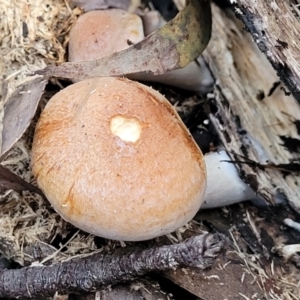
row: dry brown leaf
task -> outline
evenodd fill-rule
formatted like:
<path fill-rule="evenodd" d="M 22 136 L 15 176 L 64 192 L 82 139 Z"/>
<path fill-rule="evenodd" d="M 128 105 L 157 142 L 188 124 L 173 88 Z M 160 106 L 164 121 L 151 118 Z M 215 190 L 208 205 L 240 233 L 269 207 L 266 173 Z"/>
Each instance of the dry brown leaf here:
<path fill-rule="evenodd" d="M 83 62 L 70 62 L 64 63 L 58 66 L 49 66 L 34 73 L 41 75 L 61 77 L 77 80 L 88 78 L 104 76 L 120 76 L 142 72 L 149 72 L 155 75 L 159 75 L 171 70 L 184 67 L 199 56 L 205 48 L 209 41 L 211 34 L 211 12 L 209 0 L 190 0 L 185 8 L 172 20 L 160 29 L 147 37 L 142 41 L 124 50 L 98 60 Z"/>
<path fill-rule="evenodd" d="M 40 195 L 45 198 L 45 197 L 41 191 L 41 190 L 31 184 L 27 182 L 17 175 L 8 169 L 1 165 L 0 166 L 0 193 L 2 193 L 6 191 L 11 189 L 17 192 L 22 192 L 20 191 L 28 190 L 36 193 Z"/>
<path fill-rule="evenodd" d="M 28 78 L 26 82 L 18 86 L 6 102 L 4 106 L 3 128 L 2 133 L 2 145 L 1 150 L 0 161 L 3 160 L 6 154 L 11 148 L 20 138 L 26 130 L 35 114 L 37 107 L 46 85 L 48 81 L 41 77 L 34 77 L 32 78 Z"/>

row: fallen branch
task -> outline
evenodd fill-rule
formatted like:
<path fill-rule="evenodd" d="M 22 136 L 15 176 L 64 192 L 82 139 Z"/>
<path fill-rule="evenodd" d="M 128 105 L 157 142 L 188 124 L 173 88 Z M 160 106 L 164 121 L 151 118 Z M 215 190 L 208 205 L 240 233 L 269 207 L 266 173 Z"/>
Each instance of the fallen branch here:
<path fill-rule="evenodd" d="M 28 298 L 53 296 L 56 292 L 60 294 L 75 293 L 86 291 L 94 291 L 104 285 L 115 284 L 128 281 L 150 272 L 164 271 L 179 267 L 195 267 L 203 269 L 210 267 L 218 255 L 224 251 L 226 242 L 224 236 L 219 234 L 205 234 L 193 237 L 179 244 L 159 247 L 150 248 L 145 250 L 136 250 L 121 254 L 115 253 L 111 255 L 96 254 L 85 258 L 79 258 L 49 266 L 26 267 L 21 269 L 7 270 L 0 270 L 0 298 Z"/>

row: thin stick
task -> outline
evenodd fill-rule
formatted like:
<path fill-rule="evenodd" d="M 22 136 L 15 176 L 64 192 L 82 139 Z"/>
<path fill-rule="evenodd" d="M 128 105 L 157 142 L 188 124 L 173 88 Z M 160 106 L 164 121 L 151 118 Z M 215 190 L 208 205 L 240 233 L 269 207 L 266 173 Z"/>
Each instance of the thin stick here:
<path fill-rule="evenodd" d="M 202 235 L 193 237 L 179 244 L 151 248 L 144 250 L 136 250 L 124 253 L 115 253 L 111 255 L 104 255 L 100 253 L 83 258 L 79 258 L 49 266 L 26 267 L 21 269 L 7 270 L 0 270 L 0 298 L 29 298 L 53 296 L 57 292 L 60 294 L 73 293 L 77 293 L 85 291 L 94 291 L 104 285 L 114 284 L 131 280 L 150 272 L 164 271 L 180 267 L 195 267 L 203 269 L 210 267 L 218 255 L 224 251 L 226 243 L 224 236 L 219 234 L 204 234 Z"/>

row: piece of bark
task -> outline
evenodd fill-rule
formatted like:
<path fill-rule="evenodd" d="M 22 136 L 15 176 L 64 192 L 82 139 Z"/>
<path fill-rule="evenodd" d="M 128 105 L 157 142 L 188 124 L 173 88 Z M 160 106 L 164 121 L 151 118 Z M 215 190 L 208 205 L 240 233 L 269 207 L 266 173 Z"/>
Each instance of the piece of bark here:
<path fill-rule="evenodd" d="M 193 237 L 179 244 L 132 251 L 121 255 L 117 253 L 109 255 L 96 254 L 88 257 L 76 259 L 56 264 L 48 267 L 44 266 L 27 267 L 16 270 L 0 270 L 0 298 L 28 298 L 53 296 L 55 293 L 66 294 L 71 292 L 76 293 L 86 291 L 93 291 L 105 285 L 111 284 L 115 284 L 132 280 L 138 276 L 144 275 L 149 272 L 163 271 L 179 267 L 195 267 L 203 269 L 210 267 L 218 255 L 224 252 L 226 241 L 223 235 L 217 234 L 205 234 Z"/>
<path fill-rule="evenodd" d="M 260 52 L 248 33 L 244 32 L 242 22 L 236 19 L 232 11 L 223 10 L 212 4 L 213 22 L 212 37 L 208 46 L 203 54 L 216 80 L 214 91 L 214 100 L 217 107 L 217 112 L 210 115 L 211 120 L 215 127 L 226 149 L 238 168 L 242 179 L 269 202 L 276 203 L 286 200 L 300 213 L 300 179 L 299 156 L 300 134 L 299 130 L 300 108 L 298 103 L 292 95 L 286 96 L 286 88 L 280 82 L 274 70 L 264 54 Z"/>
<path fill-rule="evenodd" d="M 252 35 L 260 50 L 265 53 L 271 63 L 277 72 L 280 78 L 288 87 L 300 104 L 300 62 L 299 39 L 300 26 L 299 15 L 296 15 L 296 11 L 292 12 L 292 1 L 282 0 L 271 1 L 261 0 L 237 0 L 232 1 L 235 5 L 237 16 L 241 18 L 249 31 Z"/>
<path fill-rule="evenodd" d="M 200 272 L 197 270 L 188 268 L 168 271 L 163 276 L 185 289 L 194 295 L 204 300 L 222 300 L 226 299 L 230 300 L 251 299 L 264 299 L 264 293 L 260 286 L 261 283 L 252 276 L 250 272 L 247 272 L 247 268 L 244 262 L 233 252 L 230 253 L 230 258 L 225 261 L 220 258 L 217 259 L 217 265 L 220 267 Z M 273 283 L 272 288 L 280 297 L 280 291 L 277 292 L 276 286 Z"/>
<path fill-rule="evenodd" d="M 295 230 L 283 226 L 283 220 L 289 217 L 297 220 L 295 211 L 287 207 L 261 207 L 255 206 L 249 203 L 238 204 L 222 209 L 200 211 L 194 219 L 198 222 L 205 225 L 211 231 L 221 232 L 229 238 L 234 238 L 233 247 L 235 251 L 231 251 L 229 244 L 225 262 L 220 256 L 215 263 L 218 267 L 200 273 L 196 270 L 187 269 L 167 272 L 167 277 L 171 273 L 172 278 L 168 277 L 174 282 L 194 294 L 199 296 L 201 291 L 201 300 L 211 300 L 256 299 L 251 296 L 257 292 L 257 299 L 284 299 L 288 299 L 287 294 L 300 295 L 300 290 L 296 283 L 291 289 L 291 282 L 298 282 L 299 270 L 281 258 L 283 245 L 299 243 L 300 233 Z M 291 259 L 296 264 L 296 258 L 295 254 Z"/>

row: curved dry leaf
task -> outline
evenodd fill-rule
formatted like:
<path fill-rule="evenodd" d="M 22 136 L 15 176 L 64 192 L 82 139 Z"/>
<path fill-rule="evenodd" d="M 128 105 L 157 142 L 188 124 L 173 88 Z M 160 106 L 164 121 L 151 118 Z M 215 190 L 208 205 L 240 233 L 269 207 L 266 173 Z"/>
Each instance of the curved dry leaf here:
<path fill-rule="evenodd" d="M 4 106 L 3 128 L 2 133 L 2 145 L 1 149 L 0 162 L 4 158 L 6 154 L 11 148 L 20 138 L 26 130 L 35 114 L 38 104 L 46 86 L 47 82 L 44 78 L 39 76 L 40 77 L 35 77 L 27 78 L 26 82 L 25 82 L 18 86 L 12 94 L 7 100 Z"/>
<path fill-rule="evenodd" d="M 124 50 L 98 60 L 83 62 L 74 62 L 64 63 L 58 66 L 49 66 L 44 69 L 36 71 L 35 74 L 50 76 L 62 77 L 77 80 L 94 77 L 107 76 L 120 76 L 142 72 L 149 72 L 155 75 L 162 74 L 168 71 L 184 67 L 199 56 L 208 44 L 211 34 L 211 10 L 209 0 L 189 0 L 184 10 L 178 13 L 178 15 L 164 26 L 147 37 L 142 41 Z"/>
<path fill-rule="evenodd" d="M 17 192 L 22 192 L 20 191 L 28 190 L 36 193 L 40 195 L 44 198 L 46 198 L 45 197 L 41 190 L 38 188 L 27 182 L 23 179 L 8 169 L 1 165 L 0 166 L 0 193 L 2 193 L 6 191 L 11 189 Z"/>

